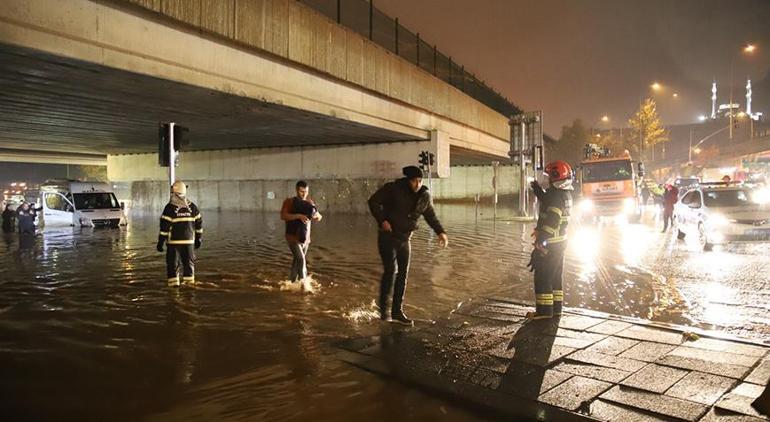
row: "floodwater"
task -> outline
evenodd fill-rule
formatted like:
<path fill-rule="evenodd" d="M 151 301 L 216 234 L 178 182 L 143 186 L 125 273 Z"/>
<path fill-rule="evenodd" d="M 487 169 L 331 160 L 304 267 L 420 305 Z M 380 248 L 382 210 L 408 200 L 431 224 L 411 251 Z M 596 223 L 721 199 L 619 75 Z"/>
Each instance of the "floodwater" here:
<path fill-rule="evenodd" d="M 286 283 L 290 257 L 277 213 L 204 213 L 205 236 L 196 266 L 196 286 L 166 287 L 163 255 L 155 251 L 157 217 L 134 217 L 127 228 L 111 230 L 85 229 L 47 230 L 31 241 L 21 242 L 14 234 L 0 240 L 0 401 L 4 420 L 42 419 L 179 420 L 476 420 L 488 417 L 340 362 L 335 344 L 346 338 L 375 334 L 382 329 L 374 304 L 381 268 L 376 249 L 376 229 L 370 216 L 332 215 L 314 226 L 308 264 L 314 280 L 303 288 Z M 573 227 L 565 275 L 566 305 L 711 328 L 764 340 L 768 338 L 770 250 L 767 245 L 738 245 L 704 254 L 672 235 L 657 232 L 655 211 L 650 211 L 642 224 L 615 223 Z M 411 317 L 428 320 L 444 317 L 465 302 L 491 296 L 530 301 L 533 295 L 531 275 L 524 267 L 529 258 L 531 224 L 517 222 L 502 206 L 494 220 L 492 209 L 463 205 L 441 205 L 436 208 L 450 235 L 450 247 L 442 250 L 424 223 L 413 239 L 413 255 L 405 310 Z"/>

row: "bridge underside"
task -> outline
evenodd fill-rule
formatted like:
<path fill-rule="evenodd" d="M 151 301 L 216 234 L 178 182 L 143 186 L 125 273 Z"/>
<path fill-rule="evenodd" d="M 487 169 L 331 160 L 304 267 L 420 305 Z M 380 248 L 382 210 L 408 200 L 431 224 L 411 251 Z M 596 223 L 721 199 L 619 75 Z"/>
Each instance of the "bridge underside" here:
<path fill-rule="evenodd" d="M 0 148 L 10 151 L 18 150 L 11 161 L 19 161 L 26 154 L 30 161 L 40 162 L 40 156 L 28 151 L 47 152 L 46 161 L 52 157 L 51 153 L 61 153 L 61 160 L 66 160 L 74 154 L 93 154 L 98 161 L 108 154 L 143 153 L 157 151 L 158 121 L 173 121 L 190 128 L 188 150 L 365 144 L 426 140 L 420 138 L 380 128 L 258 100 L 135 73 L 10 45 L 0 43 Z M 451 165 L 484 164 L 497 158 L 491 155 L 456 147 L 451 147 Z"/>
<path fill-rule="evenodd" d="M 420 140 L 400 133 L 261 101 L 48 54 L 0 43 L 0 148 L 100 155 L 151 152 L 157 149 L 158 121 L 174 121 L 191 129 L 189 150 L 371 143 Z"/>

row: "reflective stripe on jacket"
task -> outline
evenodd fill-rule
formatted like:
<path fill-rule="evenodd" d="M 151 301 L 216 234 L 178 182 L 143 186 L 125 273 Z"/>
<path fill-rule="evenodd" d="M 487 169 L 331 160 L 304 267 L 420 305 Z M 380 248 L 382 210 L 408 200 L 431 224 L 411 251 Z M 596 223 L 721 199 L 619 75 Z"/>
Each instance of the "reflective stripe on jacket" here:
<path fill-rule="evenodd" d="M 195 203 L 189 202 L 187 207 L 178 207 L 169 203 L 166 206 L 160 219 L 160 235 L 167 238 L 167 243 L 171 245 L 180 244 L 193 244 L 195 239 L 199 239 L 202 235 L 202 217 Z"/>

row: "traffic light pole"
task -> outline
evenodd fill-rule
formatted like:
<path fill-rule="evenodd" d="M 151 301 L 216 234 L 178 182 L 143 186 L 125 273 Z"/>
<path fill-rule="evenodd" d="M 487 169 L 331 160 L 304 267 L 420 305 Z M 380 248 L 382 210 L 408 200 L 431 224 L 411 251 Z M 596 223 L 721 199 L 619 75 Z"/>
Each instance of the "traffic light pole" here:
<path fill-rule="evenodd" d="M 526 158 L 523 146 L 519 151 L 520 175 L 519 200 L 519 212 L 521 216 L 526 217 L 528 216 L 527 203 L 528 186 L 527 185 L 527 168 L 525 160 Z M 521 126 L 521 139 L 526 139 L 526 124 L 522 119 Z"/>
<path fill-rule="evenodd" d="M 176 152 L 174 148 L 174 133 L 175 123 L 169 123 L 169 134 L 168 139 L 169 143 L 168 147 L 169 155 L 169 185 L 171 186 L 175 181 L 175 172 L 176 156 Z"/>

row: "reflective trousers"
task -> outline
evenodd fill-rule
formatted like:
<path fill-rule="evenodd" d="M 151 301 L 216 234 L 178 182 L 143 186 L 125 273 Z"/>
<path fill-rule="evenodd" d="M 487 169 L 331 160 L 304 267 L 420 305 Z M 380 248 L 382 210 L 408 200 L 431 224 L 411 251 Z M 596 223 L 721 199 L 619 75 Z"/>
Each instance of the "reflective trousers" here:
<path fill-rule="evenodd" d="M 548 253 L 543 256 L 538 260 L 538 264 L 534 268 L 534 279 L 536 299 L 536 311 L 537 315 L 548 316 L 561 315 L 562 311 L 564 295 L 562 286 L 563 280 L 563 271 L 565 256 L 566 242 L 549 245 L 547 249 Z"/>
<path fill-rule="evenodd" d="M 402 312 L 402 307 L 407 281 L 411 250 L 410 240 L 401 240 L 392 236 L 389 232 L 380 232 L 378 236 L 378 249 L 383 265 L 384 270 L 381 280 L 379 300 L 378 304 L 382 313 L 387 309 L 388 298 L 393 288 L 392 309 L 392 315 L 396 315 Z"/>
<path fill-rule="evenodd" d="M 194 244 L 172 245 L 167 245 L 166 260 L 168 281 L 171 282 L 178 281 L 180 264 L 182 268 L 182 280 L 186 282 L 194 282 L 194 262 L 195 258 L 194 253 Z"/>

